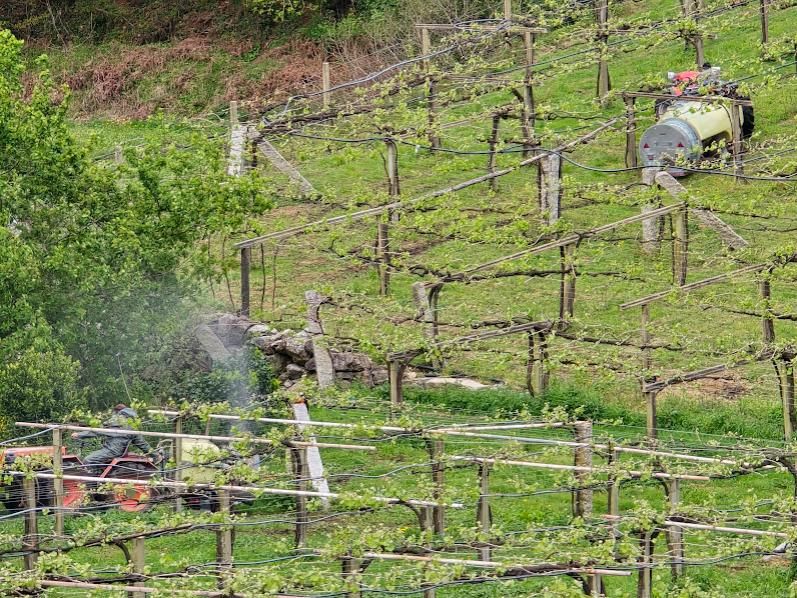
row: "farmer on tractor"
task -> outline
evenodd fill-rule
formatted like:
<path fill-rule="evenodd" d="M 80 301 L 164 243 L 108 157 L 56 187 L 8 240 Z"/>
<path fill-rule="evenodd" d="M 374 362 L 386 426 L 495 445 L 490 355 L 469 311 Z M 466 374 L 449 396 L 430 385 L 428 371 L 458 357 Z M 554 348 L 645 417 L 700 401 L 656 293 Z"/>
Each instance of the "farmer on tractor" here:
<path fill-rule="evenodd" d="M 72 433 L 72 438 L 78 440 L 84 440 L 97 437 L 103 437 L 102 448 L 89 454 L 84 461 L 85 467 L 90 471 L 97 474 L 101 473 L 105 467 L 115 459 L 126 454 L 131 445 L 145 454 L 151 452 L 152 448 L 141 435 L 136 433 L 126 434 L 108 434 L 88 431 Z M 112 416 L 104 424 L 105 428 L 130 429 L 130 420 L 137 418 L 137 411 L 123 404 L 119 404 L 114 407 Z"/>

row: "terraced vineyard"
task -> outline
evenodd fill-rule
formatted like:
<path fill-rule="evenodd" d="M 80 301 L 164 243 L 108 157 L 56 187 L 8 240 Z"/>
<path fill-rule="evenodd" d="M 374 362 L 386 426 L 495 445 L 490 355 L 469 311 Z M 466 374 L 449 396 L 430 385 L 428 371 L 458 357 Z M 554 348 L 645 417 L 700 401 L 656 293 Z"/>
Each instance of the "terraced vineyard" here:
<path fill-rule="evenodd" d="M 497 6 L 495 18 L 417 26 L 418 39 L 406 40 L 406 59 L 356 81 L 324 81 L 323 89 L 265 106 L 233 104 L 225 120 L 172 123 L 167 118 L 144 125 L 83 124 L 75 127 L 77 138 L 92 138 L 94 157 L 123 181 L 140 162 L 139 137 L 170 139 L 178 156 L 224 138 L 231 195 L 233 218 L 209 212 L 213 224 L 197 239 L 204 289 L 216 307 L 280 329 L 306 329 L 302 380 L 270 378 L 249 407 L 199 401 L 191 395 L 138 406 L 145 435 L 170 440 L 168 456 L 148 482 L 107 481 L 63 472 L 60 453 L 66 421 L 21 425 L 5 445 L 53 440 L 55 461 L 18 460 L 6 468 L 10 496 L 24 508 L 3 515 L 2 590 L 9 595 L 167 595 L 311 597 L 434 596 L 790 596 L 795 591 L 791 576 L 797 489 L 795 386 L 795 127 L 797 123 L 797 8 L 782 2 L 599 2 L 592 4 Z M 655 120 L 652 93 L 666 89 L 665 75 L 708 60 L 755 105 L 755 134 L 685 165 L 690 175 L 677 181 L 659 168 L 641 166 L 636 140 Z M 388 380 L 372 387 L 335 379 L 331 353 L 361 352 Z M 63 483 L 97 484 L 109 499 L 64 512 Z M 483 384 L 483 390 L 427 388 L 431 374 Z M 278 361 L 249 329 L 246 350 L 258 364 Z M 131 486 L 146 498 L 139 514 L 116 510 Z M 187 440 L 216 442 L 212 454 L 182 449 Z M 109 432 L 85 413 L 67 419 Z M 140 185 L 149 191 L 164 183 L 143 176 Z M 246 382 L 263 371 L 234 370 Z M 33 441 L 26 428 L 46 425 Z M 263 211 L 263 188 L 275 206 Z M 189 510 L 193 499 L 213 512 Z"/>

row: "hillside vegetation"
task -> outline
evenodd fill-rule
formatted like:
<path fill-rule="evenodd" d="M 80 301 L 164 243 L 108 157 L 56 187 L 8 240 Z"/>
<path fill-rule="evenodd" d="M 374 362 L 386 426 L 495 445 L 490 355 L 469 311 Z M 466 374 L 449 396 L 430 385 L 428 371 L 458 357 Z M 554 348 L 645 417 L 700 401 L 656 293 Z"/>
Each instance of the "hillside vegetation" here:
<path fill-rule="evenodd" d="M 116 120 L 143 119 L 162 110 L 172 115 L 191 116 L 222 111 L 231 99 L 249 103 L 255 107 L 289 94 L 321 86 L 321 62 L 327 58 L 340 64 L 333 77 L 337 82 L 361 75 L 406 56 L 406 43 L 400 40 L 412 37 L 412 23 L 491 16 L 493 7 L 483 2 L 468 2 L 460 6 L 443 2 L 401 2 L 370 0 L 313 3 L 297 0 L 278 2 L 255 0 L 189 0 L 181 3 L 168 0 L 76 0 L 72 2 L 12 0 L 0 6 L 0 25 L 9 27 L 14 34 L 28 42 L 28 55 L 49 54 L 55 79 L 72 88 L 71 114 L 83 121 L 95 117 Z"/>
<path fill-rule="evenodd" d="M 797 335 L 794 222 L 797 122 L 797 6 L 771 2 L 769 44 L 760 44 L 758 3 L 707 1 L 696 22 L 676 1 L 611 2 L 606 29 L 595 28 L 596 5 L 528 2 L 514 5 L 512 23 L 540 26 L 531 73 L 522 37 L 492 4 L 431 2 L 326 4 L 115 2 L 10 2 L 0 17 L 29 42 L 24 50 L 8 31 L 0 40 L 0 213 L 6 220 L 0 258 L 0 350 L 0 402 L 9 439 L 14 418 L 89 422 L 129 391 L 148 430 L 172 430 L 173 422 L 145 411 L 151 405 L 179 409 L 183 432 L 239 436 L 230 449 L 235 467 L 213 471 L 215 483 L 245 483 L 289 493 L 309 488 L 296 441 L 310 441 L 308 429 L 272 421 L 246 428 L 271 443 L 253 468 L 251 437 L 209 415 L 229 412 L 230 384 L 243 384 L 258 406 L 244 417 L 294 418 L 294 401 L 307 398 L 313 419 L 352 426 L 313 429 L 319 441 L 366 446 L 322 449 L 333 506 L 266 493 L 228 514 L 175 512 L 169 492 L 147 513 L 131 514 L 91 506 L 67 518 L 66 539 L 53 537 L 49 511 L 38 518 L 44 551 L 33 571 L 23 571 L 23 522 L 9 512 L 1 527 L 0 591 L 25 596 L 41 580 L 146 583 L 168 596 L 190 589 L 244 596 L 483 598 L 586 595 L 602 569 L 605 596 L 763 597 L 795 595 L 789 556 L 762 561 L 793 535 L 796 512 L 793 398 Z M 251 370 L 197 368 L 191 333 L 205 313 L 241 310 L 240 250 L 235 243 L 295 227 L 303 229 L 250 246 L 251 318 L 281 329 L 307 325 L 306 290 L 324 293 L 322 344 L 363 352 L 383 366 L 403 355 L 415 380 L 428 373 L 474 378 L 494 388 L 477 391 L 407 387 L 400 405 L 386 386 L 317 388 L 308 378 L 280 390 L 258 350 L 249 355 Z M 706 55 L 756 106 L 756 133 L 743 147 L 744 178 L 737 179 L 724 148 L 696 164 L 681 198 L 641 181 L 640 168 L 625 165 L 626 109 L 620 91 L 662 89 L 668 73 L 694 67 L 694 36 L 701 35 Z M 658 247 L 643 246 L 639 220 L 594 233 L 594 229 L 682 199 L 688 202 L 687 245 L 675 211 L 659 221 Z M 540 205 L 537 165 L 518 166 L 535 155 L 562 157 L 561 218 Z M 590 472 L 572 470 L 576 421 L 593 420 Z M 436 336 L 413 293 L 416 283 L 440 284 Z M 271 143 L 313 186 L 304 192 L 266 157 L 258 143 Z M 677 289 L 676 269 L 687 262 L 686 284 L 763 262 L 764 266 L 689 292 Z M 227 176 L 228 154 L 241 124 L 248 128 L 244 177 Z M 731 248 L 694 210 L 711 210 L 748 242 L 744 248 Z M 148 535 L 144 577 L 135 575 L 126 552 L 131 533 Z M 704 527 L 683 532 L 686 572 L 675 576 L 672 520 Z M 460 23 L 454 30 L 434 31 L 424 60 L 415 22 Z M 533 131 L 523 127 L 524 75 L 532 80 L 536 105 Z M 235 527 L 234 567 L 224 563 L 215 534 Z M 482 341 L 461 338 L 535 322 L 537 329 Z M 654 122 L 652 99 L 637 100 L 637 136 Z M 607 61 L 613 91 L 598 99 L 596 77 L 600 57 Z M 447 434 L 462 425 L 503 426 L 493 437 Z M 319 92 L 323 58 L 331 62 L 333 89 L 326 104 Z M 665 294 L 645 312 L 620 305 L 658 291 Z M 650 384 L 662 383 L 654 424 L 646 420 Z M 578 512 L 576 495 L 593 491 L 594 512 Z M 363 219 L 351 215 L 391 202 L 407 202 Z M 713 525 L 747 529 L 747 536 L 707 529 Z M 497 180 L 458 184 L 506 168 Z M 493 565 L 438 561 L 487 557 Z M 302 517 L 310 517 L 306 539 L 297 540 Z M 388 184 L 393 155 L 401 184 Z M 231 122 L 230 100 L 239 101 L 239 122 Z M 49 589 L 47 596 L 75 596 L 71 589 Z M 434 83 L 436 108 L 428 113 L 430 81 Z M 166 463 L 165 475 L 177 475 L 182 463 Z M 576 288 L 572 314 L 562 298 Z M 591 139 L 555 150 L 596 129 Z M 715 369 L 686 381 L 683 373 Z M 652 593 L 642 586 L 650 568 Z"/>

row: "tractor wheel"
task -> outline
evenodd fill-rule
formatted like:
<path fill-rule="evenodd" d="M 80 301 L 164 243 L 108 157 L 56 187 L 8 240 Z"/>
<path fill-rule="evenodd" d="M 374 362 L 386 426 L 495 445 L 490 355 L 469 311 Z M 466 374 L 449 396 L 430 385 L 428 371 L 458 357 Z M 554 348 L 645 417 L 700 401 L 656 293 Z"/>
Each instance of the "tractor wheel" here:
<path fill-rule="evenodd" d="M 114 484 L 110 498 L 122 510 L 128 512 L 141 512 L 147 510 L 153 506 L 153 501 L 159 490 L 148 485 L 147 480 L 157 473 L 157 469 L 147 464 L 134 462 L 121 464 L 111 469 L 107 477 L 114 478 L 123 478 L 132 480 L 127 484 Z"/>
<path fill-rule="evenodd" d="M 23 482 L 20 477 L 15 477 L 11 484 L 7 488 L 6 493 L 6 497 L 3 502 L 7 509 L 14 511 L 20 511 L 26 508 Z M 52 506 L 55 502 L 54 497 L 53 481 L 44 479 L 35 479 L 36 507 L 40 508 Z"/>
<path fill-rule="evenodd" d="M 5 487 L 5 495 L 3 502 L 6 508 L 11 511 L 20 511 L 24 509 L 24 497 L 22 483 L 19 478 L 14 478 L 10 484 Z"/>
<path fill-rule="evenodd" d="M 216 512 L 218 509 L 218 501 L 216 493 L 211 490 L 204 490 L 199 492 L 184 494 L 181 495 L 184 503 L 188 508 L 205 512 Z"/>
<path fill-rule="evenodd" d="M 742 106 L 742 116 L 743 120 L 742 127 L 742 137 L 746 139 L 750 137 L 753 134 L 755 126 L 755 115 L 753 106 Z"/>

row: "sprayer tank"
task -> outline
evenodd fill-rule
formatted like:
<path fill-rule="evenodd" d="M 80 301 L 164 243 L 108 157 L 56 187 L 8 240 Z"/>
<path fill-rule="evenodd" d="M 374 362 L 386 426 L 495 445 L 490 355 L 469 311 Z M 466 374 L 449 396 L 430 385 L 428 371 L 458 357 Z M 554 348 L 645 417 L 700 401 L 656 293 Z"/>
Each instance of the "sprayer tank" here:
<path fill-rule="evenodd" d="M 689 162 L 694 162 L 702 156 L 706 143 L 721 138 L 729 141 L 732 137 L 732 129 L 730 111 L 726 106 L 685 100 L 676 102 L 665 110 L 657 123 L 645 131 L 640 141 L 639 148 L 644 166 L 657 166 L 676 163 L 680 158 Z"/>

